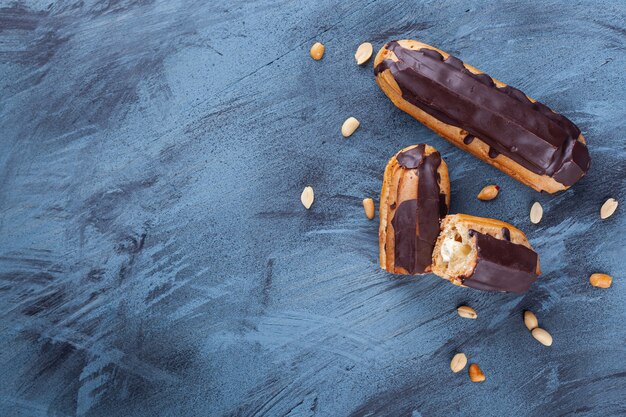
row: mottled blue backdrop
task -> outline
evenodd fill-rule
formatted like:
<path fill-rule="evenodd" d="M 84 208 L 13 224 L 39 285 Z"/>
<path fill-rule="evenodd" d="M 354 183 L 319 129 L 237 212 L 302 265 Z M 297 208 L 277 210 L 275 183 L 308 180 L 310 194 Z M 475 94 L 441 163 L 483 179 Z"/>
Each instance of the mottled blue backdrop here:
<path fill-rule="evenodd" d="M 626 302 L 624 233 L 626 229 L 626 4 L 623 0 L 281 1 L 68 0 L 19 2 L 2 0 L 0 13 L 0 414 L 4 416 L 626 416 Z M 393 106 L 375 84 L 371 65 L 356 67 L 352 54 L 362 41 L 371 41 L 376 49 L 396 38 L 416 38 L 443 48 L 574 119 L 587 138 L 593 160 L 589 175 L 568 192 L 542 196 L 452 146 Z M 378 196 L 385 162 L 398 149 L 422 141 L 437 147 L 450 166 L 453 211 L 500 218 L 524 229 L 540 255 L 544 274 L 525 296 L 483 293 L 451 285 L 433 276 L 406 278 L 390 276 L 378 269 L 377 222 L 365 219 L 360 200 Z M 470 384 L 466 373 L 451 374 L 448 361 L 458 349 L 480 364 L 488 379 L 484 384 Z M 537 344 L 522 324 L 522 310 L 531 308 L 555 340 L 551 349 Z M 608 291 L 589 287 L 588 275 L 606 271 L 616 279 Z M 600 221 L 598 208 L 608 196 L 624 202 L 611 219 Z M 495 202 L 478 202 L 476 193 L 489 182 L 503 189 Z M 299 194 L 306 184 L 314 187 L 317 199 L 309 212 L 300 205 Z M 349 115 L 359 118 L 362 127 L 346 140 L 339 128 Z M 458 319 L 454 309 L 460 304 L 470 304 L 480 313 L 477 321 Z M 544 221 L 530 225 L 527 212 L 535 199 L 545 206 Z M 325 58 L 315 63 L 307 52 L 314 40 L 326 44 Z"/>

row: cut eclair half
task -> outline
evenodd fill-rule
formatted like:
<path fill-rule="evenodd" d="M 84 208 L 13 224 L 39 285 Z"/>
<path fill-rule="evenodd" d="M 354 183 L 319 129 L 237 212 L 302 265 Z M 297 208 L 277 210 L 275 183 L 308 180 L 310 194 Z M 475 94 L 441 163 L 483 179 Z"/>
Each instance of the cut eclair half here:
<path fill-rule="evenodd" d="M 463 214 L 454 214 L 445 217 L 441 225 L 441 231 L 433 252 L 433 264 L 432 269 L 435 274 L 455 284 L 486 291 L 495 291 L 521 293 L 525 292 L 540 274 L 539 256 L 532 248 L 523 232 L 515 227 L 505 222 L 493 219 L 477 217 Z"/>
<path fill-rule="evenodd" d="M 431 271 L 432 252 L 440 230 L 440 221 L 447 214 L 450 200 L 450 186 L 447 166 L 435 148 L 424 144 L 410 146 L 401 150 L 389 160 L 384 173 L 379 210 L 380 215 L 379 242 L 381 268 L 393 274 L 408 274 L 412 275 L 423 274 Z"/>

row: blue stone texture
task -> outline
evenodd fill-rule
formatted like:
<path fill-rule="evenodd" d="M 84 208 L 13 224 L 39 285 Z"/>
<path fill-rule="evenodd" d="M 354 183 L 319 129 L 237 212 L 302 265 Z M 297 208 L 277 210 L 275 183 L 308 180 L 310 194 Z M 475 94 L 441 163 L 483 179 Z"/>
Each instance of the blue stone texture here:
<path fill-rule="evenodd" d="M 599 208 L 609 196 L 626 203 L 626 2 L 620 0 L 277 1 L 72 0 L 17 2 L 0 2 L 0 416 L 626 416 L 625 208 L 621 205 L 613 217 L 600 221 Z M 554 195 L 539 194 L 458 149 L 392 105 L 374 82 L 372 61 L 359 68 L 352 57 L 360 42 L 371 41 L 377 51 L 387 40 L 413 38 L 438 46 L 565 114 L 581 127 L 593 158 L 590 173 L 569 191 Z M 435 145 L 451 168 L 452 211 L 498 218 L 520 226 L 540 255 L 543 274 L 526 295 L 486 293 L 454 286 L 434 276 L 403 277 L 386 274 L 378 266 L 377 222 L 365 219 L 361 202 L 365 196 L 378 200 L 385 163 L 396 151 L 415 142 Z M 465 372 L 452 374 L 448 362 L 460 350 L 484 370 L 487 381 L 472 385 Z M 532 309 L 555 340 L 550 349 L 537 343 L 522 324 L 522 311 Z M 615 283 L 606 291 L 589 286 L 588 276 L 595 271 L 612 274 Z M 476 200 L 477 191 L 490 182 L 501 187 L 500 197 L 488 203 Z M 341 137 L 340 126 L 349 115 L 360 119 L 361 127 L 348 139 Z M 465 303 L 478 310 L 478 320 L 460 320 L 454 308 Z M 316 190 L 312 209 L 304 210 L 298 197 L 307 184 Z M 534 200 L 544 205 L 544 220 L 532 225 L 527 214 Z M 309 58 L 309 47 L 317 40 L 327 45 L 322 61 Z"/>

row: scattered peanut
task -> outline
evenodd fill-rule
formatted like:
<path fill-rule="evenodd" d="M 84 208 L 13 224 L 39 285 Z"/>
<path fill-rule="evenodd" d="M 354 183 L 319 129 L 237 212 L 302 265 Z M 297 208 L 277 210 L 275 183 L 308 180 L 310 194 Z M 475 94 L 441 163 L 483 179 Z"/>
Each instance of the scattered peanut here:
<path fill-rule="evenodd" d="M 458 353 L 456 354 L 455 354 L 451 361 L 450 366 L 452 372 L 456 373 L 464 369 L 467 363 L 467 358 L 465 354 L 463 353 Z"/>
<path fill-rule="evenodd" d="M 499 192 L 499 186 L 495 185 L 487 185 L 480 191 L 477 197 L 479 200 L 486 201 L 492 200 L 496 198 Z"/>
<path fill-rule="evenodd" d="M 600 210 L 600 215 L 601 219 L 605 219 L 613 215 L 616 210 L 618 205 L 618 201 L 613 198 L 608 198 L 602 206 Z"/>
<path fill-rule="evenodd" d="M 471 364 L 469 367 L 468 371 L 470 379 L 473 382 L 482 382 L 486 380 L 485 374 L 483 372 L 477 364 Z"/>
<path fill-rule="evenodd" d="M 303 205 L 306 209 L 309 209 L 313 203 L 314 199 L 314 192 L 312 187 L 308 186 L 306 187 L 305 187 L 301 195 L 301 201 Z"/>
<path fill-rule="evenodd" d="M 325 46 L 321 43 L 317 42 L 311 47 L 310 52 L 310 56 L 315 60 L 321 60 L 323 56 L 325 50 Z"/>
<path fill-rule="evenodd" d="M 348 137 L 352 135 L 358 127 L 359 127 L 360 123 L 357 119 L 353 117 L 349 117 L 343 124 L 341 130 L 342 134 L 344 137 Z"/>
<path fill-rule="evenodd" d="M 543 214 L 543 209 L 540 203 L 539 202 L 535 202 L 532 206 L 530 212 L 530 220 L 533 224 L 537 224 L 541 221 Z"/>
<path fill-rule="evenodd" d="M 374 204 L 373 199 L 369 198 L 365 198 L 364 200 L 363 198 L 363 205 L 366 217 L 370 220 L 372 220 L 375 216 L 375 208 Z"/>
<path fill-rule="evenodd" d="M 531 331 L 536 328 L 538 327 L 538 320 L 534 313 L 530 311 L 526 310 L 525 312 L 524 310 L 524 323 L 528 330 Z"/>
<path fill-rule="evenodd" d="M 546 346 L 551 346 L 553 341 L 551 335 L 545 330 L 541 328 L 537 327 L 531 331 L 533 337 L 542 344 Z"/>
<path fill-rule="evenodd" d="M 589 281 L 592 286 L 600 288 L 608 288 L 611 286 L 612 282 L 612 278 L 610 275 L 599 273 L 595 273 L 590 276 Z"/>
<path fill-rule="evenodd" d="M 477 312 L 472 308 L 468 306 L 461 306 L 457 308 L 458 315 L 461 317 L 471 319 L 476 319 L 477 317 Z"/>
<path fill-rule="evenodd" d="M 357 65 L 361 65 L 368 61 L 372 55 L 373 51 L 373 47 L 371 43 L 367 42 L 360 44 L 355 54 L 355 58 L 357 63 Z"/>

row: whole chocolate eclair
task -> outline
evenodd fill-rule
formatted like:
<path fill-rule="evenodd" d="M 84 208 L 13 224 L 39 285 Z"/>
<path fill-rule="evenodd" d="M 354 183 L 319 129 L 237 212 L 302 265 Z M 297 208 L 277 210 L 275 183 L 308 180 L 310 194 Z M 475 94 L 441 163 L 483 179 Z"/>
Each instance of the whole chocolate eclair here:
<path fill-rule="evenodd" d="M 522 92 L 497 80 L 454 57 L 429 45 L 413 40 L 391 41 L 380 50 L 375 61 L 375 73 L 377 83 L 394 104 L 413 116 L 443 137 L 460 147 L 538 191 L 556 192 L 570 187 L 587 173 L 590 165 L 590 156 L 580 129 L 564 116 L 553 111 L 543 104 L 528 97 Z"/>

